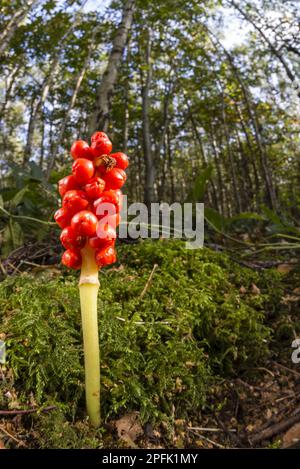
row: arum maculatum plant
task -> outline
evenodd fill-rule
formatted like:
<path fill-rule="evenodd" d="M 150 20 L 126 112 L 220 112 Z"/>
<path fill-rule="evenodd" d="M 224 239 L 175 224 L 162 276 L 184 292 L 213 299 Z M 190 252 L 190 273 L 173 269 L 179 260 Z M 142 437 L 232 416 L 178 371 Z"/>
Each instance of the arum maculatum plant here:
<path fill-rule="evenodd" d="M 112 144 L 105 132 L 95 132 L 91 138 L 91 145 L 82 140 L 75 141 L 71 148 L 71 154 L 74 160 L 72 168 L 72 174 L 61 179 L 58 184 L 59 193 L 62 198 L 62 207 L 57 210 L 54 216 L 55 220 L 62 230 L 60 237 L 61 242 L 65 250 L 62 257 L 62 262 L 66 267 L 74 269 L 81 269 L 79 285 L 84 348 L 85 378 L 87 410 L 91 424 L 97 427 L 100 423 L 100 362 L 97 311 L 97 298 L 99 287 L 98 273 L 99 269 L 116 261 L 115 243 L 116 239 L 116 228 L 120 222 L 120 213 L 122 201 L 122 193 L 120 189 L 127 179 L 124 171 L 128 166 L 128 158 L 123 152 L 112 153 Z"/>

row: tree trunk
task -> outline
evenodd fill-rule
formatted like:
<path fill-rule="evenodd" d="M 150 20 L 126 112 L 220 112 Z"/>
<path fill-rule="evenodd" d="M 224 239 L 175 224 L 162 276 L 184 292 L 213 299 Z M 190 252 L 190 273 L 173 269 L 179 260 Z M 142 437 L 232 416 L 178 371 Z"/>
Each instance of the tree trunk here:
<path fill-rule="evenodd" d="M 22 67 L 22 64 L 18 64 L 20 65 L 15 66 L 12 71 L 8 77 L 6 81 L 6 84 L 5 97 L 1 107 L 0 108 L 0 121 L 5 119 L 4 118 L 6 110 L 8 104 L 12 93 L 13 87 L 16 82 L 16 78 Z"/>
<path fill-rule="evenodd" d="M 151 51 L 151 33 L 149 29 L 147 31 L 147 39 L 146 46 L 145 63 L 147 67 L 146 76 L 142 88 L 142 122 L 143 144 L 143 149 L 145 165 L 145 177 L 144 200 L 149 209 L 151 202 L 154 202 L 154 193 L 155 171 L 153 156 L 151 150 L 150 118 L 149 120 L 150 106 L 149 93 L 152 76 Z M 143 78 L 143 71 L 142 76 Z"/>
<path fill-rule="evenodd" d="M 222 117 L 224 129 L 224 134 L 226 141 L 227 152 L 229 159 L 231 174 L 233 191 L 238 213 L 242 213 L 242 206 L 238 185 L 238 180 L 236 172 L 236 167 L 235 162 L 233 158 L 230 139 L 227 121 L 226 117 L 225 108 L 224 96 L 222 93 Z"/>
<path fill-rule="evenodd" d="M 130 93 L 130 57 L 131 59 L 130 50 L 130 42 L 129 40 L 127 47 L 126 66 L 126 70 L 127 78 L 125 83 L 124 96 L 124 104 L 125 108 L 124 115 L 124 119 L 123 140 L 123 149 L 124 153 L 127 153 L 128 140 L 129 134 L 129 115 Z"/>
<path fill-rule="evenodd" d="M 260 180 L 257 167 L 256 165 L 255 154 L 255 150 L 252 144 L 247 127 L 244 121 L 243 115 L 238 104 L 236 102 L 235 105 L 240 121 L 241 126 L 247 145 L 249 151 L 250 159 L 250 163 L 252 167 L 253 171 L 254 178 L 255 184 L 255 190 L 256 208 L 258 209 L 260 202 L 260 198 L 259 198 L 261 187 Z M 247 154 L 245 157 L 247 160 L 249 157 Z"/>
<path fill-rule="evenodd" d="M 34 5 L 38 0 L 29 0 L 26 6 L 21 10 L 16 11 L 2 32 L 0 38 L 0 56 L 2 56 L 8 47 L 11 39 L 18 28 L 20 24 L 24 19 L 29 11 Z"/>
<path fill-rule="evenodd" d="M 194 133 L 196 139 L 198 143 L 200 151 L 202 158 L 202 164 L 205 169 L 208 165 L 203 143 L 202 138 L 199 131 L 198 130 L 197 123 L 191 111 L 189 109 L 189 115 Z M 216 188 L 212 176 L 209 180 L 209 183 L 211 187 L 212 191 L 212 195 L 211 199 L 213 200 L 214 207 L 218 212 L 219 210 L 219 205 Z"/>
<path fill-rule="evenodd" d="M 170 201 L 172 204 L 175 200 L 175 186 L 174 177 L 173 162 L 171 146 L 171 139 L 169 127 L 167 129 L 166 140 L 167 150 L 168 164 L 168 168 L 170 179 Z"/>
<path fill-rule="evenodd" d="M 163 105 L 163 115 L 162 124 L 160 127 L 160 136 L 156 148 L 155 153 L 156 151 L 157 165 L 154 161 L 154 167 L 160 167 L 162 172 L 159 185 L 158 191 L 159 199 L 163 200 L 165 192 L 165 182 L 167 169 L 166 148 L 166 135 L 169 119 L 169 110 L 170 100 L 174 83 L 170 79 L 167 85 L 164 98 Z M 163 155 L 161 160 L 161 154 L 163 148 Z M 162 159 L 162 165 L 160 163 Z"/>
<path fill-rule="evenodd" d="M 40 93 L 34 101 L 33 107 L 31 112 L 28 126 L 26 143 L 24 153 L 23 164 L 27 163 L 31 155 L 32 151 L 32 144 L 34 135 L 35 127 L 37 120 L 39 114 L 48 96 L 49 91 L 51 83 L 57 71 L 59 63 L 59 57 L 56 57 L 51 65 L 51 71 L 48 76 L 44 80 L 41 89 Z"/>
<path fill-rule="evenodd" d="M 241 159 L 239 162 L 240 170 L 242 176 L 242 180 L 246 181 L 244 189 L 241 193 L 241 197 L 244 202 L 244 207 L 247 211 L 248 208 L 253 209 L 254 187 L 252 180 L 252 176 L 251 174 L 247 156 L 245 154 L 242 141 L 241 141 L 238 129 L 235 129 L 235 133 L 237 141 L 239 152 Z M 259 190 L 259 188 L 256 189 Z"/>
<path fill-rule="evenodd" d="M 211 124 L 210 125 L 210 132 L 209 130 L 211 147 L 213 152 L 215 165 L 216 165 L 217 178 L 218 192 L 220 195 L 219 202 L 220 200 L 220 206 L 221 214 L 225 216 L 224 203 L 224 185 L 222 177 L 221 169 L 217 147 L 215 140 L 214 134 L 214 130 Z"/>
<path fill-rule="evenodd" d="M 75 105 L 78 93 L 80 89 L 81 84 L 83 80 L 90 60 L 94 44 L 96 29 L 92 36 L 91 44 L 90 44 L 87 55 L 82 68 L 79 73 L 77 77 L 71 99 L 66 112 L 56 141 L 53 147 L 53 151 L 50 156 L 48 162 L 47 169 L 46 178 L 48 181 L 52 168 L 53 168 L 58 150 L 62 143 L 62 142 L 66 128 L 70 114 Z"/>
<path fill-rule="evenodd" d="M 41 123 L 42 127 L 41 132 L 40 151 L 40 155 L 39 166 L 42 171 L 43 168 L 44 157 L 45 151 L 45 147 L 44 143 L 45 137 L 45 121 L 44 116 L 41 116 Z"/>
<path fill-rule="evenodd" d="M 54 53 L 52 62 L 50 67 L 50 71 L 43 81 L 39 95 L 35 101 L 33 109 L 31 114 L 29 123 L 28 127 L 26 143 L 24 154 L 23 163 L 25 163 L 29 160 L 32 150 L 32 143 L 34 134 L 35 126 L 38 116 L 43 106 L 47 99 L 50 88 L 59 66 L 61 54 L 65 47 L 65 42 L 68 37 L 74 30 L 78 24 L 80 20 L 80 15 L 78 14 L 75 20 L 60 40 L 60 46 L 59 50 Z M 81 10 L 85 4 L 87 0 L 85 0 L 81 6 Z"/>
<path fill-rule="evenodd" d="M 262 141 L 256 112 L 253 108 L 253 104 L 251 100 L 249 91 L 241 77 L 239 72 L 235 64 L 232 56 L 213 33 L 205 26 L 204 26 L 208 33 L 213 36 L 217 44 L 221 47 L 225 54 L 231 67 L 234 74 L 241 88 L 244 97 L 247 110 L 253 126 L 254 133 L 255 139 L 258 149 L 265 185 L 266 185 L 268 204 L 272 209 L 276 211 L 277 205 L 277 201 L 276 196 L 273 185 L 271 171 L 268 163 L 268 159 L 265 148 Z M 217 49 L 216 45 L 214 41 L 210 36 L 210 40 L 216 49 Z"/>
<path fill-rule="evenodd" d="M 121 62 L 122 56 L 127 40 L 132 23 L 135 4 L 135 0 L 127 0 L 124 7 L 122 19 L 115 36 L 111 52 L 108 61 L 107 67 L 97 91 L 95 107 L 90 118 L 89 129 L 90 135 L 99 129 L 106 132 L 108 129 L 111 107 L 111 101 L 118 74 L 118 69 Z"/>
<path fill-rule="evenodd" d="M 75 87 L 70 101 L 63 121 L 57 138 L 55 143 L 53 146 L 53 151 L 48 160 L 47 169 L 46 179 L 48 179 L 51 171 L 54 165 L 58 149 L 62 143 L 63 138 L 68 121 L 71 112 L 75 104 L 79 90 L 87 68 L 87 64 L 85 63 L 77 78 Z"/>

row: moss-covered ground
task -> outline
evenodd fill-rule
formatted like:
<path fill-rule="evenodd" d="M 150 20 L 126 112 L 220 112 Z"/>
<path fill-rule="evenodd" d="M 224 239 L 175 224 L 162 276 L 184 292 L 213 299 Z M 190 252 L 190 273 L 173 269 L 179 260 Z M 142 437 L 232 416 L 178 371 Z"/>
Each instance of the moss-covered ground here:
<path fill-rule="evenodd" d="M 44 268 L 34 272 L 11 276 L 0 283 L 0 338 L 7 343 L 7 363 L 1 367 L 0 385 L 0 410 L 41 409 L 31 414 L 5 416 L 2 421 L 3 437 L 8 447 L 89 448 L 125 445 L 116 434 L 112 422 L 119 422 L 122 417 L 137 415 L 145 439 L 163 438 L 165 446 L 197 446 L 198 438 L 187 441 L 182 437 L 178 437 L 176 428 L 194 421 L 203 422 L 203 415 L 214 415 L 223 408 L 229 396 L 224 397 L 222 384 L 247 376 L 257 379 L 254 371 L 269 367 L 270 360 L 277 359 L 279 355 L 289 357 L 291 341 L 299 329 L 289 302 L 282 301 L 289 281 L 287 276 L 273 269 L 257 271 L 243 267 L 223 254 L 205 248 L 201 250 L 186 250 L 183 242 L 160 240 L 119 247 L 119 260 L 117 266 L 100 272 L 99 323 L 101 354 L 101 402 L 103 425 L 98 431 L 90 428 L 85 415 L 84 394 L 84 376 L 77 273 L 73 274 L 59 268 Z M 56 408 L 45 412 L 40 411 L 48 405 Z M 126 444 L 133 443 L 134 437 L 129 435 Z M 151 283 L 149 278 L 154 268 Z"/>

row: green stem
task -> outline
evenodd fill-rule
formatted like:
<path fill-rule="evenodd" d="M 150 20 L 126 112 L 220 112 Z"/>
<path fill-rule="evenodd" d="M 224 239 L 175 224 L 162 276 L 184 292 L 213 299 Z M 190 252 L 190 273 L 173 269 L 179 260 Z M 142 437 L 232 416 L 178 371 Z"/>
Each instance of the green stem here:
<path fill-rule="evenodd" d="M 7 216 L 13 219 L 19 219 L 31 221 L 47 225 L 56 225 L 56 223 L 39 219 L 33 217 L 20 215 L 16 215 L 12 214 L 2 207 L 0 205 L 0 211 L 6 215 Z"/>
<path fill-rule="evenodd" d="M 98 329 L 97 308 L 97 297 L 99 288 L 98 269 L 94 257 L 94 251 L 87 246 L 82 251 L 82 267 L 79 285 L 82 321 L 84 351 L 85 373 L 85 384 L 87 411 L 92 425 L 96 427 L 100 426 L 100 359 Z"/>

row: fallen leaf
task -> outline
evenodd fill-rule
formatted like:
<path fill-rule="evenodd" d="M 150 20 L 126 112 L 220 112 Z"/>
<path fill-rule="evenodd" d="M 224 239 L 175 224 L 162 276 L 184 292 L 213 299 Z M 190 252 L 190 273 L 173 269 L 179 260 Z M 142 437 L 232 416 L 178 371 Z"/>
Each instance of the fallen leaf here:
<path fill-rule="evenodd" d="M 295 444 L 296 443 L 300 442 L 300 423 L 299 423 L 297 424 L 296 424 L 287 431 L 284 435 L 282 441 L 283 442 L 282 445 L 283 448 L 287 448 Z"/>
<path fill-rule="evenodd" d="M 254 429 L 255 428 L 254 425 L 250 424 L 246 426 L 246 431 L 248 432 L 252 432 Z"/>
<path fill-rule="evenodd" d="M 253 283 L 252 282 L 251 288 L 251 292 L 255 295 L 259 295 L 261 292 L 259 288 Z"/>
<path fill-rule="evenodd" d="M 273 414 L 271 409 L 267 409 L 266 414 L 266 418 L 269 419 L 271 418 Z"/>
<path fill-rule="evenodd" d="M 0 440 L 0 450 L 5 449 L 6 449 L 6 448 L 2 440 Z"/>
<path fill-rule="evenodd" d="M 290 272 L 294 269 L 294 266 L 290 264 L 286 264 L 282 263 L 284 264 L 279 264 L 277 267 L 277 271 L 283 274 L 286 274 Z"/>
<path fill-rule="evenodd" d="M 143 430 L 139 420 L 138 412 L 133 412 L 126 415 L 121 418 L 115 422 L 115 427 L 116 427 L 119 438 L 124 441 L 132 447 L 136 447 L 135 442 L 139 436 L 143 435 Z"/>
<path fill-rule="evenodd" d="M 300 297 L 298 293 L 297 295 L 286 295 L 286 296 L 282 298 L 281 303 L 287 305 L 290 303 L 296 302 L 300 301 Z"/>

